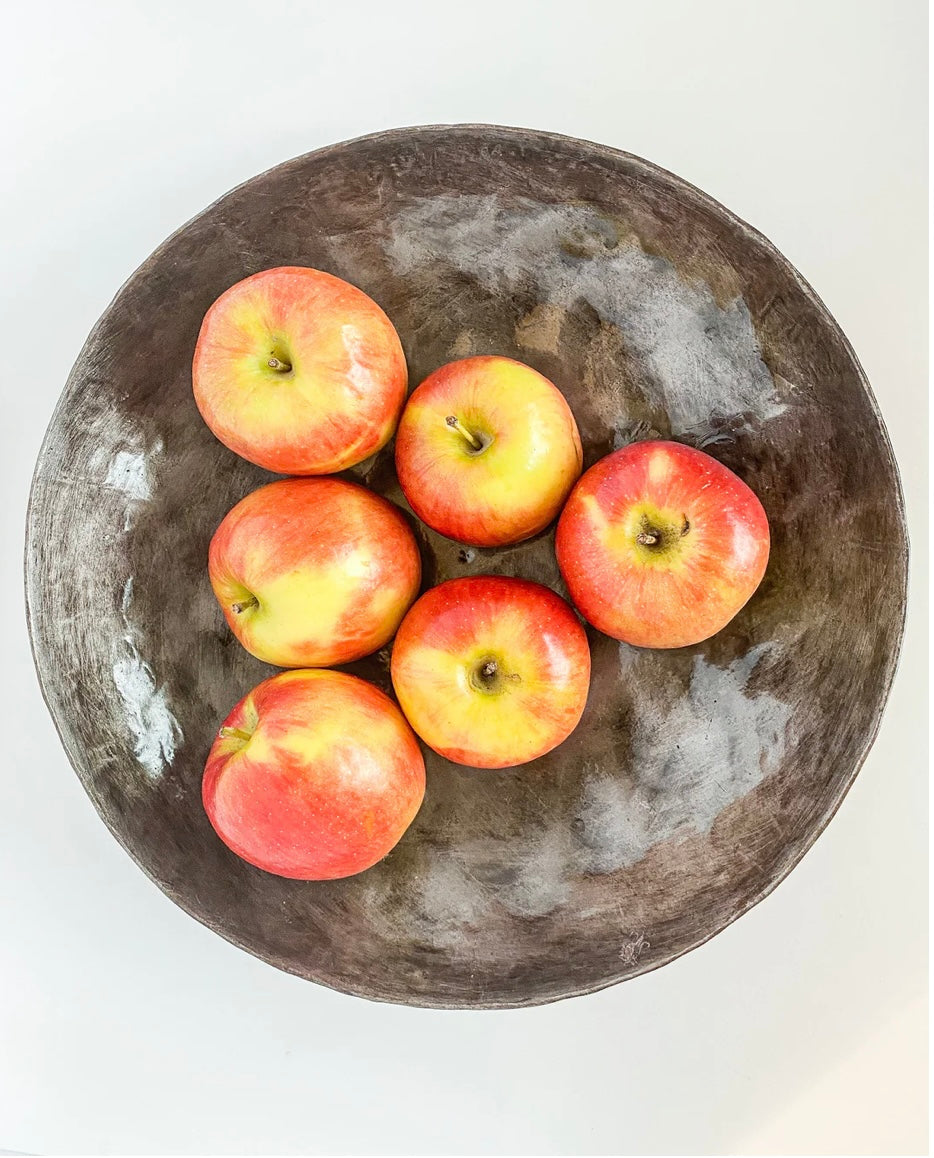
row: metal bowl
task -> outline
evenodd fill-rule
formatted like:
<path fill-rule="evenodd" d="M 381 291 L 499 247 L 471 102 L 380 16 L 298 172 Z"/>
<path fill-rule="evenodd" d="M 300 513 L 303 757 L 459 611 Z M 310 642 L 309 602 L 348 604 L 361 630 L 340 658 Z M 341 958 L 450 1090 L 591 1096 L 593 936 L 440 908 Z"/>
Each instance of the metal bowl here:
<path fill-rule="evenodd" d="M 892 676 L 904 622 L 907 544 L 898 476 L 882 421 L 853 349 L 807 283 L 764 238 L 698 190 L 650 163 L 606 147 L 539 132 L 487 126 L 450 126 L 396 130 L 307 154 L 246 182 L 178 231 L 129 279 L 86 342 L 56 409 L 36 469 L 28 520 L 26 597 L 35 656 L 44 694 L 72 764 L 108 827 L 145 872 L 180 906 L 233 943 L 291 973 L 368 998 L 422 1006 L 486 1008 L 531 1005 L 598 989 L 667 963 L 712 936 L 762 898 L 793 868 L 833 815 L 873 741 Z M 270 476 L 226 451 L 200 420 L 191 395 L 190 363 L 202 315 L 224 288 L 255 271 L 283 263 L 320 267 L 358 284 L 384 307 L 400 331 L 414 384 L 445 360 L 476 353 L 504 354 L 532 364 L 565 391 L 581 428 L 586 465 L 635 437 L 664 436 L 706 449 L 740 475 L 763 500 L 773 533 L 770 567 L 756 596 L 726 629 L 701 645 L 673 651 L 637 650 L 590 631 L 594 682 L 580 728 L 549 756 L 517 769 L 495 773 L 454 766 L 428 752 L 428 794 L 416 822 L 386 861 L 353 879 L 322 883 L 281 880 L 239 861 L 215 836 L 200 806 L 201 769 L 218 722 L 269 671 L 231 637 L 207 583 L 208 539 L 227 509 Z M 427 583 L 484 572 L 532 577 L 563 593 L 550 532 L 520 547 L 489 551 L 466 549 L 419 526 Z M 389 449 L 349 473 L 405 508 Z M 348 668 L 388 689 L 386 653 Z"/>

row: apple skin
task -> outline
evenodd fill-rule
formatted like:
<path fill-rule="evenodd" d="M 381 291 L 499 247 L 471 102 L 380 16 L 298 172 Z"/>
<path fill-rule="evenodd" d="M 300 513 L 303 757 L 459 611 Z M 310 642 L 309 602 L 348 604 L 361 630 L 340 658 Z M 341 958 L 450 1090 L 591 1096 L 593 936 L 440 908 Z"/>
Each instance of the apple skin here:
<path fill-rule="evenodd" d="M 226 290 L 207 311 L 199 334 L 192 367 L 194 398 L 205 422 L 220 441 L 238 455 L 273 472 L 290 475 L 320 475 L 344 470 L 379 451 L 393 435 L 407 392 L 407 367 L 398 334 L 381 308 L 357 287 L 327 273 L 306 267 L 280 267 L 256 273 Z"/>
<path fill-rule="evenodd" d="M 568 737 L 580 720 L 589 692 L 591 659 L 586 633 L 572 608 L 552 590 L 531 581 L 497 576 L 479 576 L 449 580 L 429 590 L 411 607 L 396 636 L 391 657 L 391 674 L 395 692 L 408 721 L 426 744 L 450 761 L 480 768 L 502 768 L 524 763 L 547 753 Z M 497 670 L 488 675 L 491 662 Z"/>
<path fill-rule="evenodd" d="M 575 487 L 559 520 L 556 535 L 556 558 L 572 599 L 581 614 L 602 632 L 637 647 L 674 649 L 703 641 L 722 629 L 750 599 L 763 577 L 769 557 L 770 540 L 767 516 L 758 498 L 740 478 L 712 457 L 691 447 L 665 440 L 633 443 L 601 459 L 586 472 Z M 636 541 L 639 534 L 657 539 L 654 543 Z"/>
<path fill-rule="evenodd" d="M 243 646 L 260 660 L 282 667 L 318 667 L 349 662 L 379 649 L 391 638 L 420 586 L 421 562 L 414 536 L 402 513 L 388 501 L 352 483 L 332 478 L 279 479 L 249 494 L 226 515 L 211 540 L 208 559 L 209 579 L 229 625 Z"/>
<path fill-rule="evenodd" d="M 398 426 L 395 448 L 396 472 L 411 509 L 430 527 L 449 538 L 478 547 L 494 547 L 519 542 L 541 532 L 556 516 L 582 469 L 581 442 L 576 422 L 564 397 L 550 381 L 530 367 L 506 357 L 478 356 L 452 362 L 431 373 L 412 393 Z M 462 434 L 446 422 L 454 417 L 484 446 L 477 452 Z"/>
<path fill-rule="evenodd" d="M 211 747 L 201 788 L 204 807 L 217 834 L 236 854 L 257 867 L 283 877 L 306 880 L 329 880 L 357 874 L 381 860 L 397 843 L 418 812 L 425 792 L 425 765 L 417 740 L 395 704 L 372 684 L 344 673 L 321 670 L 296 670 L 279 674 L 255 687 L 229 714 Z"/>

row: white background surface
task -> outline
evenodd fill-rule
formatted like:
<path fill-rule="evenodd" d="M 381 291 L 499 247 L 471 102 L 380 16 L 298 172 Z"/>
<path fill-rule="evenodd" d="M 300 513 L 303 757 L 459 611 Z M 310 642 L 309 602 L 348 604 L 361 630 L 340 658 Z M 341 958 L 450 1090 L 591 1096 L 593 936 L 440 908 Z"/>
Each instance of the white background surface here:
<path fill-rule="evenodd" d="M 922 0 L 737 2 L 379 3 L 21 2 L 2 6 L 2 279 L 3 418 L 0 422 L 3 730 L 0 814 L 0 1146 L 29 1152 L 134 1153 L 917 1153 L 926 1148 L 926 775 L 924 753 L 926 598 L 926 12 Z M 233 185 L 293 154 L 393 125 L 474 120 L 538 127 L 593 139 L 649 157 L 705 189 L 768 235 L 813 284 L 850 337 L 874 386 L 902 468 L 913 538 L 913 603 L 900 669 L 878 741 L 835 821 L 778 892 L 706 946 L 658 972 L 593 996 L 531 1011 L 459 1014 L 378 1006 L 313 987 L 249 958 L 186 917 L 142 876 L 107 833 L 67 765 L 34 679 L 24 625 L 20 555 L 30 472 L 56 398 L 87 332 L 125 278 L 169 232 Z"/>

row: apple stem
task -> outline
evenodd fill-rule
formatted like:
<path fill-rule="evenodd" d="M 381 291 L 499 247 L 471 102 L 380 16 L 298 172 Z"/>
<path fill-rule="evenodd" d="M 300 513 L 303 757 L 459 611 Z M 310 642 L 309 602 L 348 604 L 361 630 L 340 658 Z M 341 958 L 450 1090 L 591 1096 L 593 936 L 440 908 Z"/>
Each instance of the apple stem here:
<path fill-rule="evenodd" d="M 657 544 L 659 540 L 659 535 L 651 532 L 640 532 L 636 537 L 636 542 L 641 545 L 650 546 Z"/>
<path fill-rule="evenodd" d="M 245 742 L 250 740 L 251 734 L 240 729 L 223 726 L 219 730 L 218 735 L 223 738 L 236 738 Z"/>
<path fill-rule="evenodd" d="M 474 435 L 463 426 L 456 416 L 450 415 L 445 420 L 447 425 L 458 432 L 477 452 L 483 448 L 482 442 Z"/>
<path fill-rule="evenodd" d="M 272 369 L 282 373 L 290 372 L 292 369 L 291 363 L 273 356 L 268 359 L 267 366 Z"/>
<path fill-rule="evenodd" d="M 476 691 L 489 695 L 500 695 L 506 690 L 507 683 L 514 683 L 522 678 L 517 673 L 507 673 L 502 670 L 498 661 L 494 657 L 481 662 L 470 672 L 469 679 L 471 684 Z"/>
<path fill-rule="evenodd" d="M 254 606 L 258 606 L 258 600 L 254 595 L 250 595 L 248 599 L 232 604 L 232 610 L 236 615 L 240 615 L 246 610 Z"/>

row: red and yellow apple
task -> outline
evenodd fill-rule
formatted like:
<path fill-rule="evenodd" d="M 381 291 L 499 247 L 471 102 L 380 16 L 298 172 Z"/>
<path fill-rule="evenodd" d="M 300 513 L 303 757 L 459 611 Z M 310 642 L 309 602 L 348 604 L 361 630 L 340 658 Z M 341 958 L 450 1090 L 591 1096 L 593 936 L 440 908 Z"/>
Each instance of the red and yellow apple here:
<path fill-rule="evenodd" d="M 194 356 L 192 373 L 195 401 L 207 425 L 222 443 L 239 455 L 273 472 L 292 475 L 332 474 L 356 464 L 382 448 L 394 432 L 407 390 L 407 368 L 398 335 L 382 309 L 360 289 L 326 272 L 304 267 L 280 267 L 259 272 L 227 289 L 209 309 L 202 324 Z"/>
<path fill-rule="evenodd" d="M 722 629 L 750 599 L 761 581 L 768 561 L 770 540 L 766 513 L 753 491 L 729 469 L 710 456 L 689 446 L 663 441 L 633 443 L 603 458 L 586 472 L 575 487 L 559 519 L 556 537 L 557 560 L 572 600 L 585 618 L 602 632 L 633 645 L 654 648 L 676 648 L 700 642 Z"/>
<path fill-rule="evenodd" d="M 578 723 L 587 701 L 590 677 L 590 653 L 585 631 L 570 605 L 548 588 L 527 580 L 492 575 L 449 580 L 429 590 L 411 608 L 401 625 L 392 648 L 391 673 L 394 689 L 404 713 L 416 732 L 432 749 L 453 762 L 484 768 L 500 768 L 524 763 L 547 753 L 567 738 Z"/>
<path fill-rule="evenodd" d="M 428 376 L 410 396 L 399 424 L 395 447 L 396 469 L 402 489 L 413 510 L 426 524 L 445 536 L 475 546 L 492 547 L 519 542 L 541 532 L 556 516 L 582 469 L 582 449 L 576 422 L 564 397 L 550 381 L 529 366 L 505 357 L 479 356 L 448 363 Z"/>
<path fill-rule="evenodd" d="M 206 763 L 202 791 L 204 807 L 217 834 L 237 855 L 267 872 L 307 881 L 341 878 L 363 871 L 382 859 L 397 843 L 419 810 L 425 790 L 425 766 L 417 740 L 395 704 L 372 684 L 341 672 L 296 669 L 264 681 L 239 702 L 219 730 Z"/>
<path fill-rule="evenodd" d="M 209 580 L 232 631 L 248 651 L 266 662 L 283 667 L 318 667 L 349 662 L 375 651 L 389 641 L 418 591 L 421 574 L 420 557 L 414 536 L 401 512 L 386 500 L 354 484 L 334 478 L 279 479 L 249 494 L 226 515 L 209 544 Z"/>

